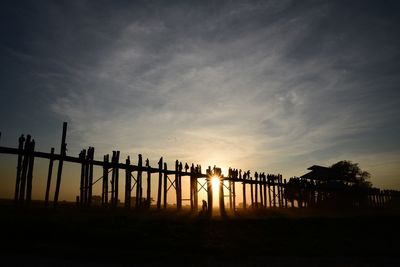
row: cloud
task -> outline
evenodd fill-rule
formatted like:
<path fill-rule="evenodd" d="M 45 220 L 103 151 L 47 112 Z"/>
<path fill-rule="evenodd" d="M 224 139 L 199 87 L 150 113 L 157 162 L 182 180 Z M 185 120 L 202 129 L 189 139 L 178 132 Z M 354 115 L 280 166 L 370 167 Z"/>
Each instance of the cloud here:
<path fill-rule="evenodd" d="M 337 155 L 352 156 L 352 142 L 370 134 L 372 128 L 388 126 L 399 120 L 397 87 L 399 80 L 393 71 L 398 64 L 393 59 L 399 56 L 398 38 L 390 37 L 391 28 L 386 28 L 391 21 L 383 21 L 379 14 L 368 19 L 373 9 L 343 11 L 348 7 L 332 3 L 313 3 L 301 4 L 290 1 L 266 1 L 243 3 L 234 1 L 219 3 L 208 2 L 194 8 L 184 2 L 101 7 L 90 1 L 82 5 L 72 6 L 63 14 L 65 22 L 56 19 L 60 9 L 57 5 L 50 9 L 52 26 L 44 41 L 38 36 L 36 59 L 42 66 L 34 71 L 35 77 L 54 101 L 48 105 L 51 112 L 70 122 L 70 153 L 78 153 L 82 146 L 95 145 L 98 155 L 119 149 L 126 153 L 141 153 L 154 158 L 162 156 L 190 161 L 221 164 L 252 169 L 284 168 L 290 176 L 323 158 L 323 163 L 338 159 Z M 384 146 L 393 141 L 374 135 L 373 140 Z M 396 142 L 396 152 L 389 157 L 397 157 L 399 148 Z M 386 37 L 380 34 L 382 29 L 388 29 Z M 61 39 L 49 39 L 53 34 Z M 384 45 L 386 50 L 376 51 Z M 379 153 L 371 149 L 369 153 Z M 370 25 L 377 26 L 371 30 Z M 75 23 L 69 24 L 75 18 Z"/>

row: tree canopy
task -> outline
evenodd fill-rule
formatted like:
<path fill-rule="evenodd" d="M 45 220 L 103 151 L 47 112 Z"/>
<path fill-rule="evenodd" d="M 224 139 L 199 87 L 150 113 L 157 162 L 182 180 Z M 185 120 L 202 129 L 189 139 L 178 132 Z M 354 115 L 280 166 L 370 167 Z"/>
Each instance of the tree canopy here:
<path fill-rule="evenodd" d="M 349 182 L 354 183 L 354 185 L 364 187 L 371 187 L 372 185 L 370 181 L 367 180 L 370 178 L 370 173 L 366 171 L 361 170 L 361 169 L 358 164 L 359 163 L 354 163 L 350 161 L 345 160 L 337 162 L 330 167 L 335 174 L 336 177 L 341 179 L 341 180 Z"/>

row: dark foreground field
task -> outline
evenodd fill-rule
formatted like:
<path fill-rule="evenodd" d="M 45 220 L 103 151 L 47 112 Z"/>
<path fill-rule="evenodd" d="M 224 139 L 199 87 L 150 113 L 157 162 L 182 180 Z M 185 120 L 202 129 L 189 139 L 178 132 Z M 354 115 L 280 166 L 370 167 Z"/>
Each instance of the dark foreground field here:
<path fill-rule="evenodd" d="M 129 212 L 93 209 L 88 211 L 82 211 L 74 207 L 64 206 L 56 210 L 31 207 L 30 209 L 15 209 L 12 205 L 2 204 L 0 208 L 1 249 L 0 256 L 1 266 L 174 266 L 357 266 L 400 266 L 400 216 L 387 212 L 348 212 L 344 213 L 300 211 L 287 212 L 272 211 L 255 214 L 240 214 L 234 217 L 223 218 L 216 216 L 211 219 L 184 211 L 180 212 L 134 211 Z"/>

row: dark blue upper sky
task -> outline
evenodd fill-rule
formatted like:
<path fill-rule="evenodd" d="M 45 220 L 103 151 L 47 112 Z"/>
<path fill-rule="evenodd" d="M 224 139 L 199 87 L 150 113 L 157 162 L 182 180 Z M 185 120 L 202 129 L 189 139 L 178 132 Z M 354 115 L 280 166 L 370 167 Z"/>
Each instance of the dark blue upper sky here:
<path fill-rule="evenodd" d="M 155 161 L 161 156 L 186 161 L 279 173 L 286 177 L 303 174 L 308 166 L 315 164 L 328 165 L 344 159 L 353 160 L 372 173 L 374 185 L 400 189 L 400 144 L 399 140 L 400 116 L 400 6 L 398 1 L 2 1 L 0 11 L 0 117 L 1 145 L 15 146 L 20 133 L 32 133 L 37 141 L 38 149 L 48 151 L 52 145 L 58 148 L 62 121 L 69 121 L 68 147 L 71 155 L 77 154 L 82 147 L 95 146 L 97 157 L 118 148 L 127 155 L 141 153 Z"/>

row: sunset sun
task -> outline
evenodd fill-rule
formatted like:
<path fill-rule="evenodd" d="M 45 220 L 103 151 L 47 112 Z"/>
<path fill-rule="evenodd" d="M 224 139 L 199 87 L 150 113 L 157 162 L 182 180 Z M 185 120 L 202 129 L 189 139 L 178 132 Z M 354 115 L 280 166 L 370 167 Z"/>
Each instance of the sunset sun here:
<path fill-rule="evenodd" d="M 219 177 L 215 176 L 212 176 L 211 180 L 212 184 L 213 191 L 214 193 L 218 192 L 218 189 L 220 181 Z"/>

